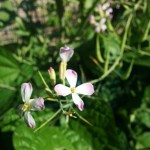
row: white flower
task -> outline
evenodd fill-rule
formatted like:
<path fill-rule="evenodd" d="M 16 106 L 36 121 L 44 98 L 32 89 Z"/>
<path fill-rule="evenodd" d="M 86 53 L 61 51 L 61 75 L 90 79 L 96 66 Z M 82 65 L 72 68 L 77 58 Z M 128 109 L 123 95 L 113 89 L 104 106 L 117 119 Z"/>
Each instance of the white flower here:
<path fill-rule="evenodd" d="M 105 31 L 107 28 L 106 23 L 105 25 L 106 21 L 106 18 L 102 18 L 99 23 L 98 22 L 95 26 L 95 30 L 98 34 L 100 31 Z"/>
<path fill-rule="evenodd" d="M 84 108 L 84 103 L 81 98 L 80 98 L 78 94 L 88 95 L 92 95 L 94 92 L 94 88 L 92 84 L 90 83 L 85 83 L 80 85 L 76 87 L 77 79 L 77 74 L 74 70 L 68 69 L 66 72 L 66 78 L 70 86 L 71 87 L 68 87 L 62 84 L 57 84 L 54 89 L 57 93 L 57 94 L 62 96 L 66 96 L 70 94 L 72 95 L 72 99 L 75 104 L 79 109 L 81 112 Z"/>
<path fill-rule="evenodd" d="M 19 105 L 18 110 L 19 108 L 19 114 L 21 117 L 24 113 L 24 119 L 26 123 L 29 127 L 34 128 L 35 126 L 36 125 L 34 120 L 32 116 L 30 111 L 39 110 L 43 110 L 45 107 L 44 103 L 44 99 L 42 98 L 30 99 L 31 95 L 33 90 L 32 91 L 32 87 L 31 83 L 23 83 L 21 86 L 21 91 L 22 99 L 24 103 L 24 104 Z"/>

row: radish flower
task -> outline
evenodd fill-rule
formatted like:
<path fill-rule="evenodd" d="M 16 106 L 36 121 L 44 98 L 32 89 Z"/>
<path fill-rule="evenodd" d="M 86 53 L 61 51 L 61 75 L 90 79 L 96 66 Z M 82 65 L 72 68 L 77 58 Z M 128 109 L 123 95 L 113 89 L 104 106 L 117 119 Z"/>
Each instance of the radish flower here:
<path fill-rule="evenodd" d="M 24 118 L 25 122 L 30 128 L 34 128 L 35 126 L 36 125 L 34 120 L 31 114 L 31 111 L 38 110 L 43 110 L 45 107 L 44 102 L 44 100 L 45 99 L 41 98 L 30 99 L 32 92 L 33 91 L 31 83 L 23 83 L 21 86 L 21 91 L 22 99 L 24 103 L 24 104 L 19 105 L 18 110 L 19 108 L 19 114 L 21 117 L 24 113 Z"/>
<path fill-rule="evenodd" d="M 70 86 L 71 87 L 68 87 L 62 84 L 57 84 L 54 89 L 58 95 L 65 96 L 72 94 L 70 95 L 72 95 L 72 99 L 75 104 L 79 109 L 81 112 L 84 108 L 84 103 L 81 98 L 80 98 L 78 94 L 88 95 L 92 95 L 94 92 L 94 88 L 92 84 L 90 83 L 85 83 L 80 85 L 76 87 L 77 79 L 77 74 L 74 70 L 69 69 L 65 71 L 67 72 L 66 73 L 65 76 Z"/>
<path fill-rule="evenodd" d="M 98 34 L 101 30 L 102 31 L 104 32 L 107 28 L 107 27 L 105 23 L 106 23 L 106 18 L 102 18 L 99 22 L 100 23 L 96 23 L 95 26 L 95 30 Z"/>

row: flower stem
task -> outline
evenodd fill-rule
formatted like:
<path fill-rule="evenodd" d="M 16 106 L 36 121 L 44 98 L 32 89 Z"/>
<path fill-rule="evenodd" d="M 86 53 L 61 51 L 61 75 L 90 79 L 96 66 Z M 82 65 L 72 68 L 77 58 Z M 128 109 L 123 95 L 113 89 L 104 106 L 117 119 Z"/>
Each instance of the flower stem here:
<path fill-rule="evenodd" d="M 59 109 L 58 110 L 58 111 L 47 120 L 36 129 L 35 128 L 34 133 L 38 131 L 47 124 L 59 114 L 62 110 L 61 108 Z M 62 107 L 64 108 L 70 107 L 70 104 L 67 104 Z"/>
<path fill-rule="evenodd" d="M 96 37 L 96 55 L 98 60 L 102 63 L 104 62 L 103 58 L 102 58 L 100 46 L 99 38 L 99 34 L 97 34 Z"/>
<path fill-rule="evenodd" d="M 49 122 L 57 116 L 61 111 L 61 109 L 59 109 L 56 113 L 47 120 L 40 126 L 36 129 L 35 128 L 34 133 L 41 129 L 43 127 Z"/>
<path fill-rule="evenodd" d="M 47 91 L 49 91 L 52 95 L 52 92 L 47 84 L 40 71 L 38 71 L 39 75 L 41 78 L 41 79 L 43 82 L 45 86 Z"/>
<path fill-rule="evenodd" d="M 131 14 L 128 19 L 127 22 L 125 29 L 125 31 L 123 37 L 122 43 L 121 46 L 121 50 L 120 55 L 116 60 L 113 65 L 109 68 L 107 72 L 102 75 L 102 76 L 97 79 L 90 81 L 90 83 L 96 83 L 102 80 L 106 77 L 113 71 L 114 71 L 115 67 L 116 68 L 120 61 L 123 55 L 123 53 L 124 51 L 127 38 L 127 36 L 129 28 L 133 15 Z"/>

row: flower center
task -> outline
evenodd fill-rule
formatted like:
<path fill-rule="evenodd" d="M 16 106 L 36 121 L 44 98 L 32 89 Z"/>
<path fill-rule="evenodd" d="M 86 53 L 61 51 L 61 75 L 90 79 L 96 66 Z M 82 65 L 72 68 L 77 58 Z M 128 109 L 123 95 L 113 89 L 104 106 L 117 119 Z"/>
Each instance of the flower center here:
<path fill-rule="evenodd" d="M 72 93 L 75 93 L 76 89 L 75 87 L 72 87 L 71 90 Z"/>
<path fill-rule="evenodd" d="M 25 103 L 22 108 L 23 112 L 25 112 L 29 110 L 30 110 L 30 105 L 27 103 Z"/>

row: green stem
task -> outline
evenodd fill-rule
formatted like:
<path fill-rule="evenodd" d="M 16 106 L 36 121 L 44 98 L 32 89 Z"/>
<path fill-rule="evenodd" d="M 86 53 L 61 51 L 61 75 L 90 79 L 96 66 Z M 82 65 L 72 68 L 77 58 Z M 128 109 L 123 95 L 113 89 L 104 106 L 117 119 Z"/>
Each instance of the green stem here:
<path fill-rule="evenodd" d="M 59 114 L 62 110 L 62 108 L 61 108 L 53 115 L 41 125 L 36 129 L 35 128 L 34 133 L 41 129 L 43 127 L 47 124 Z M 62 107 L 65 108 L 72 106 L 69 104 L 67 104 Z"/>
<path fill-rule="evenodd" d="M 96 55 L 98 60 L 102 63 L 104 62 L 104 61 L 101 54 L 100 45 L 99 38 L 99 34 L 97 34 L 96 37 Z"/>
<path fill-rule="evenodd" d="M 150 19 L 147 25 L 147 27 L 143 36 L 142 42 L 143 41 L 147 39 L 150 28 Z"/>
<path fill-rule="evenodd" d="M 83 117 L 76 111 L 73 109 L 75 113 L 76 113 L 79 118 L 80 119 L 86 123 L 91 126 L 93 126 L 93 124 L 91 123 Z"/>
<path fill-rule="evenodd" d="M 8 89 L 9 90 L 16 91 L 16 88 L 8 85 L 0 84 L 0 88 Z"/>
<path fill-rule="evenodd" d="M 61 109 L 59 109 L 56 113 L 43 123 L 41 126 L 34 130 L 34 133 L 41 129 L 43 127 L 49 122 L 57 116 L 61 111 Z"/>
<path fill-rule="evenodd" d="M 127 22 L 125 29 L 125 30 L 122 42 L 121 46 L 121 50 L 120 55 L 116 60 L 112 66 L 111 66 L 107 72 L 103 74 L 100 78 L 90 81 L 90 83 L 96 83 L 102 80 L 106 77 L 116 68 L 120 61 L 123 55 L 124 50 L 127 38 L 127 36 L 129 28 L 132 18 L 132 14 L 131 14 L 128 19 Z"/>
<path fill-rule="evenodd" d="M 108 69 L 109 63 L 109 48 L 107 51 L 106 58 L 104 66 L 104 73 L 106 73 Z"/>
<path fill-rule="evenodd" d="M 81 24 L 81 25 L 78 31 L 77 31 L 75 36 L 73 37 L 77 37 L 83 33 L 80 32 L 82 32 L 88 23 L 89 19 L 89 16 L 95 8 L 96 6 L 99 2 L 99 0 L 96 0 L 91 7 L 87 13 L 87 15 L 85 16 L 87 16 L 83 22 L 83 24 Z M 75 38 L 71 38 L 69 42 L 69 43 L 73 43 L 71 42 L 75 41 Z"/>
<path fill-rule="evenodd" d="M 52 95 L 52 92 L 47 84 L 40 71 L 38 71 L 39 75 L 40 75 L 41 79 L 43 82 L 45 86 L 47 91 L 49 91 Z"/>

